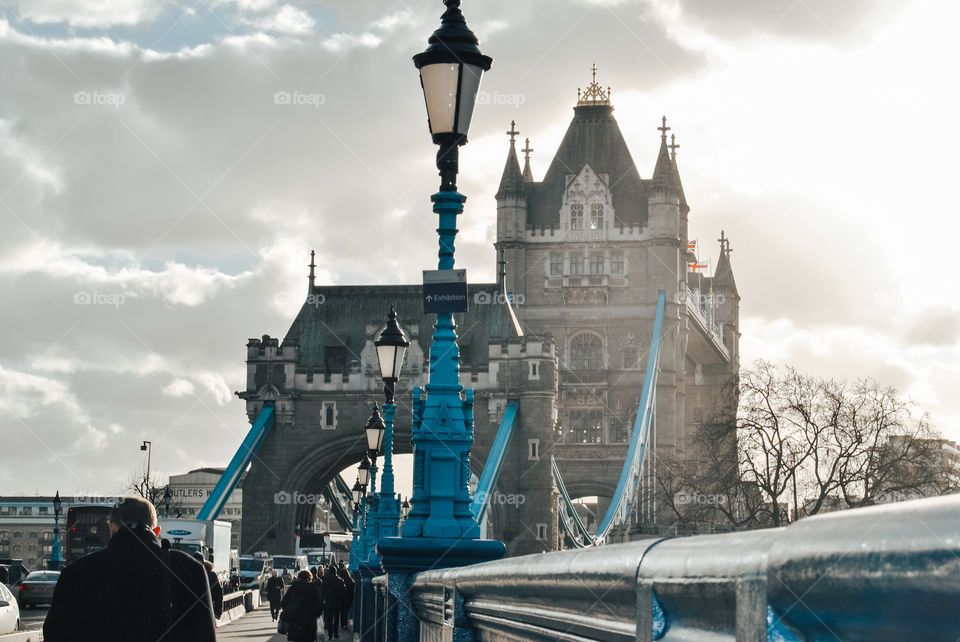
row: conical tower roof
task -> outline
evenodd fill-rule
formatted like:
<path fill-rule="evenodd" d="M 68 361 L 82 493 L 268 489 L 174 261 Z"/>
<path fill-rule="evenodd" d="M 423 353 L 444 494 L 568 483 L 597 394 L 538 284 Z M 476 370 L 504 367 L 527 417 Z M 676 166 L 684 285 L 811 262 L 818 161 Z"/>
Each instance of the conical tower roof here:
<path fill-rule="evenodd" d="M 515 138 L 519 133 L 516 129 L 516 122 L 511 120 L 511 127 L 507 134 L 510 138 L 510 146 L 496 197 L 497 199 L 508 196 L 524 196 L 524 191 L 523 186 L 524 178 L 521 172 L 515 146 Z"/>
<path fill-rule="evenodd" d="M 715 288 L 722 287 L 726 287 L 736 292 L 737 288 L 730 260 L 730 255 L 732 251 L 730 248 L 729 238 L 726 237 L 725 232 L 721 231 L 720 246 L 720 255 L 716 267 L 713 279 L 713 284 Z"/>

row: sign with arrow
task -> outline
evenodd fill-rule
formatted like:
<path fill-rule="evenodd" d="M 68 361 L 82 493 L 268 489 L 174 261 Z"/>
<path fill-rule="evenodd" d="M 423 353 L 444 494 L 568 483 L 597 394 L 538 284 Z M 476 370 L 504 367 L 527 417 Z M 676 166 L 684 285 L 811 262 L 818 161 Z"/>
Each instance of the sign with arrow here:
<path fill-rule="evenodd" d="M 466 313 L 467 309 L 467 282 L 465 269 L 456 270 L 423 270 L 423 294 L 424 312 L 436 314 Z"/>

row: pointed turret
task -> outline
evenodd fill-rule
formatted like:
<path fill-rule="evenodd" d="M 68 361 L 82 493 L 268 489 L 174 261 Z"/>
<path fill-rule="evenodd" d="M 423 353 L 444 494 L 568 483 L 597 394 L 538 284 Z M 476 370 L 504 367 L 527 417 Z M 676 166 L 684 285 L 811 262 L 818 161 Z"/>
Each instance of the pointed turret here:
<path fill-rule="evenodd" d="M 534 179 L 530 165 L 530 153 L 534 150 L 530 146 L 530 139 L 526 137 L 525 146 L 521 151 L 525 154 L 525 160 L 523 172 L 523 178 L 524 182 L 534 182 Z"/>
<path fill-rule="evenodd" d="M 720 253 L 713 279 L 714 288 L 728 288 L 734 293 L 738 292 L 729 256 L 732 252 L 730 245 L 729 238 L 725 236 L 725 232 L 721 230 L 720 245 Z"/>
<path fill-rule="evenodd" d="M 678 196 L 683 192 L 679 184 L 679 175 L 676 169 L 675 164 L 670 152 L 671 145 L 668 146 L 666 132 L 671 129 L 666 124 L 666 116 L 662 117 L 662 125 L 658 128 L 661 132 L 661 144 L 656 163 L 651 180 L 651 187 L 655 190 L 660 190 L 672 196 Z"/>
<path fill-rule="evenodd" d="M 523 187 L 524 177 L 521 172 L 515 146 L 515 136 L 520 133 L 515 129 L 515 121 L 511 121 L 511 130 L 506 133 L 510 136 L 510 146 L 507 157 L 496 198 L 499 199 L 509 196 L 516 196 L 523 195 Z"/>

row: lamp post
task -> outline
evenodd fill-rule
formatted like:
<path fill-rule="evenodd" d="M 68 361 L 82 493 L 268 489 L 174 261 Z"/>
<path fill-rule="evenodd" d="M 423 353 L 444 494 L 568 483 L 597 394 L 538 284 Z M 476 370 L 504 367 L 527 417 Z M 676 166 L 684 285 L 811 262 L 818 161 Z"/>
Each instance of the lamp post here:
<path fill-rule="evenodd" d="M 153 500 L 150 496 L 150 465 L 152 450 L 152 442 L 150 441 L 144 440 L 140 447 L 140 451 L 146 451 L 148 459 L 145 480 L 145 498 L 151 501 Z"/>
<path fill-rule="evenodd" d="M 392 305 L 385 325 L 380 331 L 374 342 L 376 349 L 384 387 L 385 401 L 383 405 L 383 423 L 385 427 L 383 442 L 384 450 L 384 460 L 380 494 L 377 495 L 375 516 L 377 541 L 384 537 L 392 537 L 399 534 L 400 504 L 395 492 L 394 475 L 392 463 L 393 443 L 393 428 L 396 406 L 394 402 L 395 388 L 410 343 L 399 324 L 395 309 Z"/>
<path fill-rule="evenodd" d="M 401 537 L 380 538 L 376 548 L 388 577 L 389 605 L 384 615 L 391 640 L 419 639 L 417 621 L 406 586 L 409 575 L 429 568 L 458 566 L 500 558 L 506 553 L 502 541 L 480 539 L 480 529 L 470 510 L 470 452 L 473 441 L 473 390 L 464 390 L 459 381 L 459 351 L 453 312 L 437 312 L 430 350 L 429 373 L 425 399 L 419 387 L 413 390 L 412 440 L 414 455 L 414 486 L 410 510 L 403 524 Z M 427 49 L 412 59 L 419 72 L 433 142 L 438 145 L 437 166 L 441 178 L 439 191 L 430 197 L 439 220 L 438 271 L 453 274 L 457 218 L 462 212 L 466 197 L 457 191 L 458 148 L 465 144 L 483 71 L 488 71 L 493 60 L 479 51 L 477 38 L 467 26 L 460 9 L 460 0 L 444 0 L 446 9 L 441 18 L 441 26 L 430 36 Z M 455 630 L 452 638 L 457 639 L 463 634 Z"/>
<path fill-rule="evenodd" d="M 64 564 L 64 559 L 62 555 L 60 535 L 59 532 L 59 518 L 62 508 L 62 503 L 58 490 L 53 501 L 55 522 L 54 529 L 54 537 L 52 545 L 51 559 L 48 566 L 50 570 L 61 570 Z"/>
<path fill-rule="evenodd" d="M 371 559 L 375 555 L 374 546 L 378 538 L 378 524 L 375 518 L 379 497 L 376 487 L 377 469 L 376 463 L 379 453 L 383 446 L 385 427 L 383 420 L 376 403 L 374 403 L 371 415 L 364 428 L 370 462 L 369 471 L 369 492 L 365 498 L 365 508 L 362 512 L 361 536 L 363 560 Z"/>

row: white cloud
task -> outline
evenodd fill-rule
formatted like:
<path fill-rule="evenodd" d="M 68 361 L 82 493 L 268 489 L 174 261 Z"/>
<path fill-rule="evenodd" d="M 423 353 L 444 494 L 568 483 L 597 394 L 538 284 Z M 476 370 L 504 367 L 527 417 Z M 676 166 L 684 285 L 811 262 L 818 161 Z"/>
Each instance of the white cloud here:
<path fill-rule="evenodd" d="M 162 393 L 167 396 L 174 397 L 181 397 L 194 394 L 195 388 L 191 382 L 185 379 L 178 378 L 163 388 Z"/>
<path fill-rule="evenodd" d="M 108 27 L 116 25 L 134 25 L 149 21 L 158 15 L 165 3 L 163 0 L 14 0 L 21 19 L 38 24 L 65 23 L 77 27 Z"/>
<path fill-rule="evenodd" d="M 289 5 L 284 5 L 271 15 L 258 19 L 254 22 L 255 26 L 263 30 L 292 35 L 304 35 L 312 33 L 315 21 L 307 12 Z"/>

